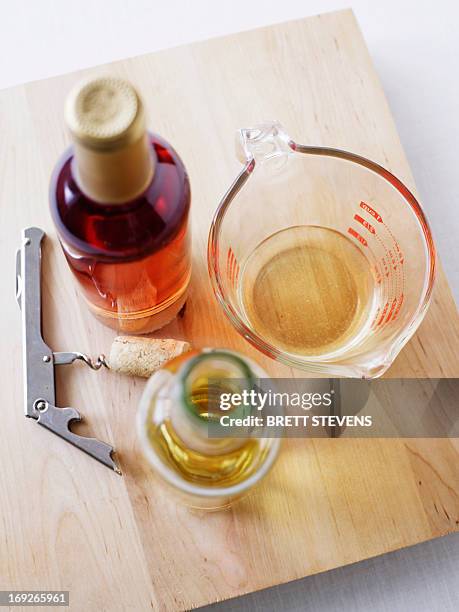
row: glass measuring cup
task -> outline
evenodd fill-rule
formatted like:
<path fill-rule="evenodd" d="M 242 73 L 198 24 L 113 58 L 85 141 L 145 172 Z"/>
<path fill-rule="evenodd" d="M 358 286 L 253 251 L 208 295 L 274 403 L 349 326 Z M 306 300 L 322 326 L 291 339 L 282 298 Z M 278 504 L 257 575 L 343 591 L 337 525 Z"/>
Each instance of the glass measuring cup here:
<path fill-rule="evenodd" d="M 301 145 L 291 139 L 279 123 L 273 122 L 238 131 L 238 152 L 244 167 L 221 201 L 211 225 L 208 244 L 208 269 L 216 297 L 233 325 L 245 338 L 266 355 L 293 367 L 330 375 L 373 378 L 383 374 L 416 330 L 426 313 L 433 287 L 435 272 L 435 249 L 429 225 L 417 200 L 404 184 L 386 169 L 363 157 L 343 150 Z"/>

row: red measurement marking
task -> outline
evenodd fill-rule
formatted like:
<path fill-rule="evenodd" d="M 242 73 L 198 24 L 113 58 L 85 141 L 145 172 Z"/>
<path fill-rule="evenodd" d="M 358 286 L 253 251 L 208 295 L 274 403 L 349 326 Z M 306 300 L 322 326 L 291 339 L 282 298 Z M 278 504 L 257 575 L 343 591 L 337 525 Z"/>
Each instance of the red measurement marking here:
<path fill-rule="evenodd" d="M 384 270 L 383 271 L 384 275 L 387 277 L 389 277 L 389 268 L 384 257 L 382 257 L 381 260 L 382 265 Z"/>
<path fill-rule="evenodd" d="M 227 274 L 230 275 L 231 264 L 232 258 L 232 252 L 231 247 L 227 252 Z"/>
<path fill-rule="evenodd" d="M 391 263 L 394 270 L 397 270 L 397 265 L 399 262 L 391 250 L 389 250 L 388 253 L 391 260 Z"/>
<path fill-rule="evenodd" d="M 235 258 L 234 253 L 232 253 L 231 274 L 231 278 L 232 282 L 234 280 L 235 262 L 236 261 Z"/>
<path fill-rule="evenodd" d="M 375 277 L 377 284 L 380 284 L 382 280 L 381 275 L 381 274 L 377 265 L 374 266 L 374 271 Z"/>
<path fill-rule="evenodd" d="M 385 317 L 389 306 L 389 302 L 386 302 L 385 306 L 384 307 L 380 318 L 377 324 L 379 327 L 383 322 Z"/>
<path fill-rule="evenodd" d="M 227 261 L 227 270 L 230 280 L 232 280 L 234 261 L 235 261 L 234 254 L 231 248 L 228 250 Z"/>
<path fill-rule="evenodd" d="M 235 261 L 235 266 L 234 273 L 233 286 L 237 285 L 237 284 L 239 273 L 240 268 L 238 263 L 236 259 Z"/>
<path fill-rule="evenodd" d="M 360 207 L 366 211 L 375 218 L 378 222 L 382 223 L 382 217 L 371 207 L 366 203 L 362 201 L 360 203 Z"/>
<path fill-rule="evenodd" d="M 399 244 L 396 241 L 395 246 L 396 250 L 398 254 L 400 264 L 403 264 L 404 260 L 404 257 L 403 253 L 400 248 Z"/>
<path fill-rule="evenodd" d="M 395 297 L 392 302 L 392 304 L 385 322 L 387 323 L 390 321 L 395 309 L 397 302 L 397 297 Z"/>
<path fill-rule="evenodd" d="M 360 223 L 370 231 L 370 233 L 375 234 L 376 232 L 374 227 L 367 221 L 357 214 L 355 214 L 354 217 L 355 220 Z"/>
<path fill-rule="evenodd" d="M 233 251 L 230 247 L 227 253 L 227 273 L 231 283 L 232 283 L 233 287 L 238 278 L 239 272 L 239 265 Z"/>
<path fill-rule="evenodd" d="M 368 246 L 368 244 L 366 240 L 355 230 L 351 227 L 348 228 L 348 233 L 350 234 L 359 241 L 362 245 L 367 246 Z"/>
<path fill-rule="evenodd" d="M 393 322 L 397 317 L 399 313 L 404 300 L 404 295 L 403 292 L 400 296 L 399 301 L 396 308 L 393 316 L 392 318 Z"/>

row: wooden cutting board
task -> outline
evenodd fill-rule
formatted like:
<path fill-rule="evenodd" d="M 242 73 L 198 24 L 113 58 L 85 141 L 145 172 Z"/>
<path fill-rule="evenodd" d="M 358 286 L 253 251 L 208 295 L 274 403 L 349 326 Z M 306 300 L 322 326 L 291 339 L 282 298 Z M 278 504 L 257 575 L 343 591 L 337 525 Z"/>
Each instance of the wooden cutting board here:
<path fill-rule="evenodd" d="M 74 405 L 88 417 L 89 431 L 117 446 L 124 477 L 120 477 L 22 416 L 21 330 L 19 312 L 13 298 L 13 261 L 22 226 L 39 225 L 50 234 L 44 249 L 45 338 L 54 350 L 107 351 L 115 334 L 92 319 L 80 299 L 55 237 L 46 202 L 51 167 L 68 142 L 62 115 L 64 97 L 82 72 L 34 83 L 0 92 L 0 172 L 2 304 L 0 491 L 0 589 L 69 589 L 72 610 L 173 610 L 195 607 L 347 564 L 459 529 L 458 440 L 297 440 L 285 446 L 279 462 L 262 487 L 229 511 L 206 515 L 186 508 L 165 490 L 141 459 L 134 429 L 136 407 L 144 382 L 105 372 L 92 372 L 81 364 L 61 369 L 58 376 L 58 406 Z M 240 168 L 233 151 L 234 130 L 270 118 L 279 119 L 297 141 L 345 148 L 363 154 L 388 167 L 414 190 L 413 179 L 378 79 L 352 12 L 345 11 L 269 27 L 122 61 L 83 74 L 111 73 L 129 78 L 139 87 L 146 102 L 150 125 L 175 145 L 190 171 L 193 194 L 194 269 L 191 294 L 185 318 L 171 325 L 164 335 L 179 335 L 192 340 L 197 346 L 230 346 L 257 358 L 273 376 L 293 373 L 258 355 L 233 330 L 214 301 L 207 275 L 205 256 L 208 227 L 219 198 Z M 459 325 L 457 311 L 441 269 L 432 306 L 418 333 L 395 362 L 391 376 L 458 376 Z"/>

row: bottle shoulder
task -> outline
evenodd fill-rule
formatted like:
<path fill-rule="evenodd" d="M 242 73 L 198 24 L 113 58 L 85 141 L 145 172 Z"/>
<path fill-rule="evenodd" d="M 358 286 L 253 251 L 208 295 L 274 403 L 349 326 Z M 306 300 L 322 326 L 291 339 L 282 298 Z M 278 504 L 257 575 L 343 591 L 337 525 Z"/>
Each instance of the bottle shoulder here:
<path fill-rule="evenodd" d="M 82 191 L 75 176 L 74 168 L 73 147 L 68 148 L 56 165 L 51 179 L 50 190 L 50 203 L 51 213 L 59 235 L 69 246 L 85 255 L 94 255 L 101 259 L 131 260 L 158 250 L 170 242 L 183 228 L 188 216 L 190 204 L 190 189 L 189 180 L 183 162 L 171 145 L 157 135 L 150 134 L 150 143 L 155 162 L 155 170 L 152 180 L 143 194 L 134 200 L 121 204 L 106 204 L 91 200 Z"/>

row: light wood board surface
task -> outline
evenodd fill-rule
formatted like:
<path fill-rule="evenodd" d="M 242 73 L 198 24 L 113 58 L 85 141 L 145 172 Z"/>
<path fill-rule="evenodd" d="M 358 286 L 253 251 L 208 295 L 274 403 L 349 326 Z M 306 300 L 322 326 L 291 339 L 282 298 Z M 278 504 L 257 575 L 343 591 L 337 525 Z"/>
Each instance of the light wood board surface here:
<path fill-rule="evenodd" d="M 1 339 L 0 548 L 0 589 L 69 589 L 72 610 L 174 610 L 194 607 L 333 568 L 457 530 L 459 525 L 458 440 L 297 440 L 285 445 L 279 462 L 262 487 L 227 512 L 204 514 L 189 510 L 166 492 L 141 458 L 135 435 L 135 411 L 144 382 L 75 365 L 57 372 L 58 406 L 72 405 L 86 415 L 88 424 L 80 427 L 116 445 L 123 473 L 121 478 L 23 416 L 20 313 L 13 298 L 14 258 L 22 226 L 39 225 L 50 235 L 44 246 L 44 336 L 53 350 L 80 350 L 94 355 L 108 350 L 115 333 L 99 325 L 86 311 L 59 248 L 48 211 L 47 192 L 51 168 L 68 142 L 63 123 L 63 103 L 68 90 L 82 74 L 113 73 L 131 79 L 139 88 L 146 102 L 150 126 L 174 144 L 189 169 L 193 194 L 194 267 L 191 296 L 184 319 L 169 326 L 163 335 L 184 336 L 198 346 L 233 346 L 260 361 L 271 375 L 289 375 L 292 371 L 262 358 L 237 335 L 221 312 L 210 290 L 205 259 L 208 225 L 219 199 L 240 168 L 233 151 L 235 129 L 272 118 L 280 120 L 297 141 L 345 148 L 363 154 L 388 167 L 414 190 L 413 180 L 379 82 L 352 12 L 343 11 L 226 37 L 119 62 L 105 67 L 34 83 L 0 93 L 0 176 L 2 295 Z M 441 269 L 432 306 L 416 337 L 405 348 L 389 372 L 391 376 L 458 377 L 459 326 L 457 312 Z"/>

